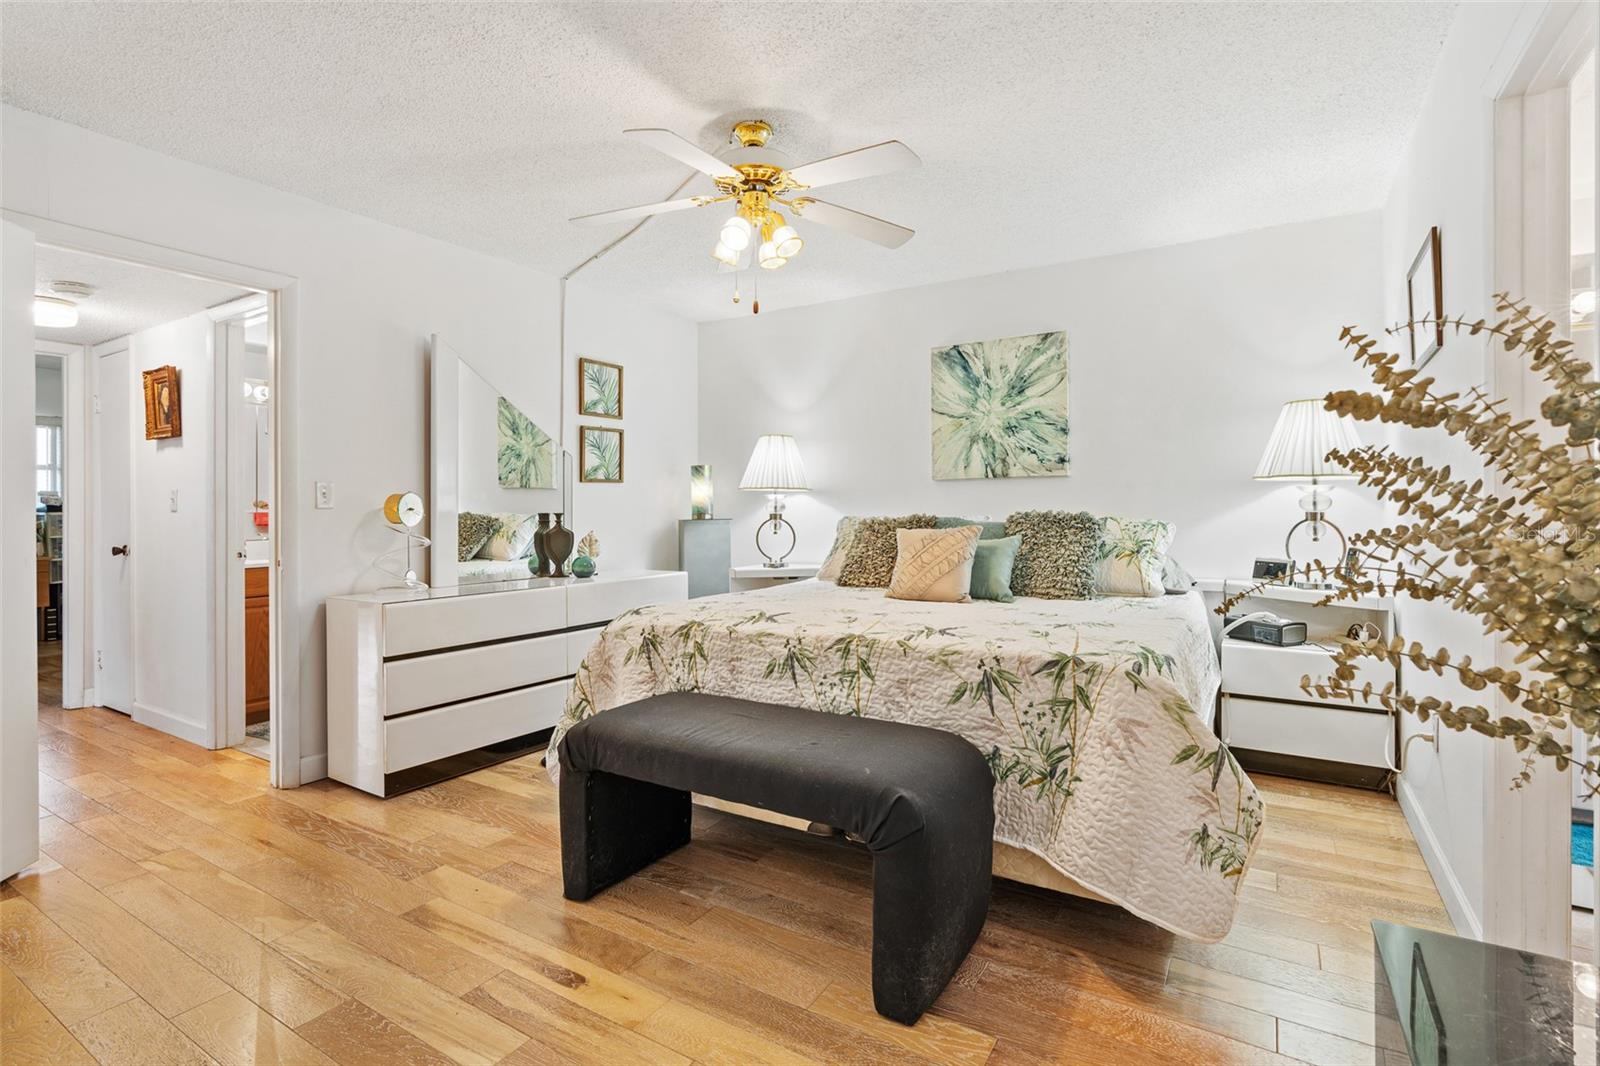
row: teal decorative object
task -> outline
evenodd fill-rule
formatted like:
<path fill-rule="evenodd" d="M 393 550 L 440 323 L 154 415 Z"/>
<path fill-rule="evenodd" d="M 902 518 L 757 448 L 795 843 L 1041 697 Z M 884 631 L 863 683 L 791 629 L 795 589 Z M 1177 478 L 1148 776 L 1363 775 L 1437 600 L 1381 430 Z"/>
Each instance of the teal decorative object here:
<path fill-rule="evenodd" d="M 573 559 L 570 565 L 570 569 L 573 576 L 580 578 L 592 577 L 595 573 L 597 568 L 594 560 L 587 555 L 580 555 Z"/>
<path fill-rule="evenodd" d="M 1021 545 L 1021 535 L 978 540 L 969 593 L 974 600 L 984 599 L 1010 603 L 1014 598 L 1010 585 L 1015 560 Z"/>

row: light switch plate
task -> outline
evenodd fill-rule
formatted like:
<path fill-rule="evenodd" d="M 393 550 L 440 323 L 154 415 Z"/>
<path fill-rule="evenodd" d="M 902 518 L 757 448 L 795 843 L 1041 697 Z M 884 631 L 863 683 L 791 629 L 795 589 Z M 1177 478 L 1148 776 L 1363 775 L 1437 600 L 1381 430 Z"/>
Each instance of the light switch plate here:
<path fill-rule="evenodd" d="M 334 487 L 332 482 L 317 481 L 315 485 L 315 509 L 331 509 L 334 505 Z"/>

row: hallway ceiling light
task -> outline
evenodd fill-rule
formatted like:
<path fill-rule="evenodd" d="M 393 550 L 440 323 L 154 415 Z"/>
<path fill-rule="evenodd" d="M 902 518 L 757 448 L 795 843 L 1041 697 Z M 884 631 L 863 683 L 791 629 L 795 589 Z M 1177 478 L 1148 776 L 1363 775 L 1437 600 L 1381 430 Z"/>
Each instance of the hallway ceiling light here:
<path fill-rule="evenodd" d="M 723 272 L 736 271 L 755 265 L 770 270 L 780 268 L 802 251 L 804 240 L 776 209 L 781 204 L 799 217 L 890 248 L 898 248 L 913 236 L 913 230 L 798 193 L 826 185 L 891 173 L 920 165 L 920 158 L 900 141 L 888 141 L 791 168 L 788 155 L 766 146 L 773 128 L 762 120 L 739 121 L 731 131 L 735 146 L 718 157 L 665 129 L 631 129 L 624 134 L 713 178 L 719 195 L 691 197 L 577 217 L 571 221 L 585 224 L 636 223 L 659 213 L 733 202 L 736 213 L 722 224 L 713 254 Z M 734 301 L 740 300 L 736 284 Z"/>
<path fill-rule="evenodd" d="M 69 328 L 77 325 L 79 316 L 76 303 L 70 300 L 52 296 L 36 295 L 34 299 L 33 317 L 35 326 L 41 328 Z"/>
<path fill-rule="evenodd" d="M 79 318 L 77 301 L 93 295 L 95 287 L 82 281 L 56 280 L 50 283 L 46 293 L 36 293 L 34 301 L 34 325 L 41 328 L 70 328 L 77 325 Z"/>

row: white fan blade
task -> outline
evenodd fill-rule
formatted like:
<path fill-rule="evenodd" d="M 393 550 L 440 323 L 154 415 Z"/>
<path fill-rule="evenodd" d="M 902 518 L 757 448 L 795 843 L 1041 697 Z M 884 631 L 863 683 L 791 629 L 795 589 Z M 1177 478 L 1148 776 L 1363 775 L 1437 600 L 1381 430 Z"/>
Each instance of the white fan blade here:
<path fill-rule="evenodd" d="M 706 200 L 702 197 L 686 198 L 613 210 L 574 217 L 571 222 L 589 225 L 601 225 L 644 218 L 652 215 L 682 210 L 701 206 Z"/>
<path fill-rule="evenodd" d="M 793 205 L 798 215 L 805 220 L 819 223 L 891 249 L 900 247 L 914 235 L 914 231 L 872 216 L 836 205 L 807 197 L 795 200 Z"/>
<path fill-rule="evenodd" d="M 812 188 L 891 173 L 920 165 L 920 158 L 908 147 L 899 141 L 889 141 L 811 162 L 790 170 L 788 175 L 803 187 Z"/>
<path fill-rule="evenodd" d="M 676 134 L 664 129 L 625 129 L 624 134 L 714 178 L 738 179 L 740 175 L 733 167 Z"/>

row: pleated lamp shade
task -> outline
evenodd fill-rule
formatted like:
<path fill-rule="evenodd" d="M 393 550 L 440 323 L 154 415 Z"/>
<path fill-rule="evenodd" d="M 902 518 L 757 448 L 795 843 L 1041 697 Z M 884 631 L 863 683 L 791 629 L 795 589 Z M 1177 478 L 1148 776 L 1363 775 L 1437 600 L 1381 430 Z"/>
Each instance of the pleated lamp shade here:
<path fill-rule="evenodd" d="M 741 490 L 787 493 L 806 492 L 810 489 L 798 447 L 793 437 L 785 434 L 769 434 L 761 437 L 757 442 L 739 486 Z"/>
<path fill-rule="evenodd" d="M 1326 410 L 1321 399 L 1306 399 L 1284 403 L 1254 476 L 1257 480 L 1351 480 L 1356 476 L 1345 468 L 1328 460 L 1326 455 L 1333 450 L 1351 450 L 1361 446 L 1353 420 Z"/>

